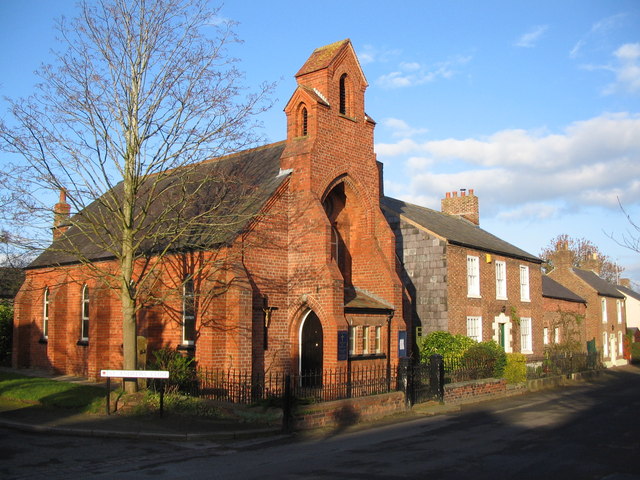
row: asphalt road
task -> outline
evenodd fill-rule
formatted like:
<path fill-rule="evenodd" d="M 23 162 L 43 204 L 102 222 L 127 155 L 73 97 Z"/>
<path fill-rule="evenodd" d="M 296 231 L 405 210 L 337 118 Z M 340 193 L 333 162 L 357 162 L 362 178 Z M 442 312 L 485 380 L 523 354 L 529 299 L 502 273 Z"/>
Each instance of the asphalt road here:
<path fill-rule="evenodd" d="M 430 417 L 354 432 L 331 431 L 312 439 L 283 438 L 267 443 L 243 441 L 223 445 L 209 442 L 167 442 L 68 437 L 0 430 L 0 478 L 59 479 L 87 478 L 102 479 L 138 479 L 142 478 L 197 479 L 397 479 L 416 478 L 425 479 L 577 479 L 640 480 L 640 368 L 626 367 L 614 372 L 609 372 L 594 382 L 466 407 L 459 413 Z"/>

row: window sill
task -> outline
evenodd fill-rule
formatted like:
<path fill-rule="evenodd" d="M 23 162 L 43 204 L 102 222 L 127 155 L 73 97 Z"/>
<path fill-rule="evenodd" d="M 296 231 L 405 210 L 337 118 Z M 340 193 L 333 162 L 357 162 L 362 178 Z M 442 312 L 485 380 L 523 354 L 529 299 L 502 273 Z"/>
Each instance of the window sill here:
<path fill-rule="evenodd" d="M 184 351 L 191 352 L 195 351 L 195 345 L 193 344 L 179 344 L 176 349 L 179 351 Z"/>
<path fill-rule="evenodd" d="M 531 350 L 522 350 L 521 353 L 527 355 L 532 355 L 533 353 L 533 351 Z"/>
<path fill-rule="evenodd" d="M 508 301 L 508 298 L 506 297 L 498 296 L 497 295 L 496 300 L 504 301 Z"/>
<path fill-rule="evenodd" d="M 89 345 L 89 343 L 88 339 L 82 339 L 77 342 L 78 347 L 79 346 L 85 346 L 85 347 Z"/>
<path fill-rule="evenodd" d="M 474 299 L 480 299 L 482 298 L 481 295 L 472 295 L 468 294 L 467 297 L 467 298 Z"/>
<path fill-rule="evenodd" d="M 378 354 L 362 354 L 356 355 L 350 354 L 349 356 L 349 360 L 354 361 L 366 360 L 381 359 L 385 359 L 387 354 L 381 353 Z"/>
<path fill-rule="evenodd" d="M 48 339 L 47 337 L 43 337 L 38 340 L 38 343 L 43 344 L 48 344 Z"/>
<path fill-rule="evenodd" d="M 526 299 L 522 298 L 519 300 L 523 303 L 530 303 L 531 301 L 531 299 L 529 298 Z"/>
<path fill-rule="evenodd" d="M 357 122 L 357 119 L 353 117 L 351 117 L 345 114 L 340 113 L 339 116 L 340 117 L 349 120 L 353 122 Z"/>

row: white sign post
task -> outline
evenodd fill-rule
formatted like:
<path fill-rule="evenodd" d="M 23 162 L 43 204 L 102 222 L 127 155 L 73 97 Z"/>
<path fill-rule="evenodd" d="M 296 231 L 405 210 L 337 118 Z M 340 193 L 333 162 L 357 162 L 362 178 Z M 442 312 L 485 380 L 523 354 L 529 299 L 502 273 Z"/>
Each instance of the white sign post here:
<path fill-rule="evenodd" d="M 110 379 L 115 378 L 130 379 L 148 378 L 157 379 L 162 379 L 164 380 L 169 378 L 169 372 L 160 370 L 105 370 L 101 370 L 101 377 L 106 378 L 107 380 L 106 409 L 107 415 L 110 415 L 110 392 L 111 388 Z M 163 400 L 164 388 L 160 388 L 160 416 L 163 416 Z"/>

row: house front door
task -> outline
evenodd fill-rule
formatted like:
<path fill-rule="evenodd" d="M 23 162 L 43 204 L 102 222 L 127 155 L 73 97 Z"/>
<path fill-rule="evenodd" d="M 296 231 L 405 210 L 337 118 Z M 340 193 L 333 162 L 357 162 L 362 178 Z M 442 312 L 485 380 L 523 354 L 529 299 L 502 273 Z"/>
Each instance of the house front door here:
<path fill-rule="evenodd" d="M 504 350 L 506 345 L 505 338 L 505 324 L 500 322 L 499 327 L 499 344 Z"/>

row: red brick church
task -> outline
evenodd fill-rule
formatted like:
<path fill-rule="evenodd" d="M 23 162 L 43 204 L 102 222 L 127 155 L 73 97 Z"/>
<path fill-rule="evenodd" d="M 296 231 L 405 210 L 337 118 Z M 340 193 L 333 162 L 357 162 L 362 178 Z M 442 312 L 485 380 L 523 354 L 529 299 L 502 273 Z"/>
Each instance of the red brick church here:
<path fill-rule="evenodd" d="M 176 245 L 166 258 L 137 313 L 137 336 L 146 338 L 149 351 L 165 347 L 176 348 L 194 356 L 199 365 L 259 372 L 281 370 L 293 372 L 341 367 L 350 362 L 392 364 L 407 353 L 410 331 L 403 314 L 403 289 L 398 273 L 394 235 L 379 206 L 382 193 L 382 169 L 374 153 L 374 122 L 365 112 L 364 98 L 367 83 L 349 39 L 316 49 L 296 75 L 297 87 L 286 106 L 287 140 L 201 163 L 188 171 L 195 178 L 218 178 L 201 193 L 203 202 L 211 201 L 206 192 L 224 188 L 227 197 L 234 196 L 221 210 L 228 228 L 200 240 Z M 41 368 L 96 378 L 102 368 L 122 368 L 122 323 L 119 297 L 90 267 L 55 246 L 72 241 L 85 258 L 108 267 L 114 258 L 71 229 L 62 228 L 69 209 L 63 193 L 57 207 L 57 230 L 52 245 L 26 269 L 26 281 L 16 297 L 13 366 Z M 159 246 L 147 241 L 148 262 L 154 262 L 153 250 Z M 219 179 L 240 179 L 235 188 Z"/>

